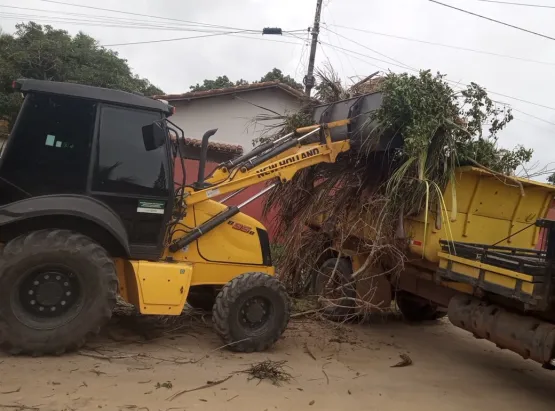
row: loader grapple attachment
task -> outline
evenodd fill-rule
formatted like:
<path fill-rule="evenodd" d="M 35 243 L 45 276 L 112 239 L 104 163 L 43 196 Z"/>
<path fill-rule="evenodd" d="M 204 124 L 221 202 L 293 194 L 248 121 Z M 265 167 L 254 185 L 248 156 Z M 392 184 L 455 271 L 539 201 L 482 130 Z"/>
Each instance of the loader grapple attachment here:
<path fill-rule="evenodd" d="M 365 142 L 371 142 L 371 146 L 367 147 L 372 151 L 383 151 L 398 148 L 402 145 L 402 136 L 389 133 L 384 133 L 378 137 L 379 132 L 376 128 L 378 124 L 372 120 L 373 114 L 381 106 L 383 99 L 383 93 L 376 92 L 328 104 L 316 106 L 313 112 L 313 120 L 315 124 L 329 123 L 347 118 L 351 119 L 350 123 L 344 126 L 331 128 L 330 133 L 332 141 L 337 141 L 350 139 L 352 144 L 360 144 L 370 136 L 376 136 Z"/>

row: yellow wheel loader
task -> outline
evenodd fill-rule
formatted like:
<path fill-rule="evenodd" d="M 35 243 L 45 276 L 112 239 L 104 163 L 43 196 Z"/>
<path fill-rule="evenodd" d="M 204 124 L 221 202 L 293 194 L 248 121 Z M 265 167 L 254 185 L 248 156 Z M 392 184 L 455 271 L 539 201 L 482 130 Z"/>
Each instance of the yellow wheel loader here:
<path fill-rule="evenodd" d="M 289 317 L 288 299 L 283 286 L 274 277 L 268 233 L 258 221 L 240 212 L 241 208 L 273 187 L 269 184 L 258 194 L 238 206 L 227 206 L 216 198 L 229 197 L 246 187 L 270 180 L 287 181 L 300 169 L 323 162 L 333 162 L 340 153 L 349 150 L 349 140 L 332 141 L 328 128 L 348 124 L 348 120 L 299 130 L 219 166 L 208 178 L 204 178 L 208 139 L 215 131 L 207 132 L 203 138 L 198 182 L 190 186 L 173 182 L 174 163 L 183 165 L 183 131 L 169 120 L 174 108 L 164 102 L 125 92 L 73 84 L 24 79 L 14 82 L 14 88 L 24 96 L 23 104 L 0 160 L 0 241 L 3 245 L 0 255 L 0 347 L 13 354 L 58 354 L 80 347 L 110 319 L 118 294 L 143 314 L 162 315 L 180 315 L 189 296 L 200 290 L 213 302 L 213 320 L 216 332 L 231 349 L 244 352 L 265 350 L 280 337 L 287 325 Z"/>

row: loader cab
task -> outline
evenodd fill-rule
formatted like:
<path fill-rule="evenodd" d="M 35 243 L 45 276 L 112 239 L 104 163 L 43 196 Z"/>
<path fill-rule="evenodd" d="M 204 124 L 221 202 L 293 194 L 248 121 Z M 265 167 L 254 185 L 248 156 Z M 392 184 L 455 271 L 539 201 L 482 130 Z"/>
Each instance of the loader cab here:
<path fill-rule="evenodd" d="M 60 202 L 66 203 L 68 213 L 84 211 L 72 209 L 72 198 L 80 196 L 109 208 L 117 217 L 123 226 L 131 257 L 139 259 L 158 259 L 162 253 L 166 224 L 170 218 L 173 202 L 173 160 L 164 119 L 172 113 L 172 107 L 162 102 L 131 93 L 73 84 L 33 80 L 22 80 L 15 84 L 24 97 L 22 107 L 0 160 L 0 207 L 30 198 L 35 199 L 58 195 Z"/>

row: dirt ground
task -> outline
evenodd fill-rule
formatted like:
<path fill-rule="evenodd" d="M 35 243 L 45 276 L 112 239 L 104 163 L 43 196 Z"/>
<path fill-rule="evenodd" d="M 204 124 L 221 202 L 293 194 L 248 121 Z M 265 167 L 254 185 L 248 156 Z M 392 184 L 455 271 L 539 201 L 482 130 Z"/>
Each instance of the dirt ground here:
<path fill-rule="evenodd" d="M 399 320 L 377 321 L 371 324 L 334 327 L 327 323 L 304 320 L 292 321 L 283 339 L 268 353 L 238 354 L 217 348 L 222 344 L 199 318 L 166 325 L 165 330 L 138 331 L 129 320 L 116 319 L 101 336 L 91 342 L 81 352 L 59 357 L 32 358 L 0 356 L 0 410 L 68 411 L 73 410 L 242 410 L 366 410 L 459 411 L 463 410 L 552 411 L 555 404 L 555 375 L 509 352 L 496 349 L 493 344 L 477 340 L 443 320 L 433 324 L 409 325 Z M 266 380 L 259 381 L 242 372 L 255 363 L 267 360 L 286 361 L 285 366 L 293 379 L 278 386 Z M 413 362 L 409 367 L 391 367 L 400 361 L 400 354 L 407 354 Z M 207 388 L 193 389 L 212 384 Z M 194 390 L 177 395 L 184 390 Z"/>

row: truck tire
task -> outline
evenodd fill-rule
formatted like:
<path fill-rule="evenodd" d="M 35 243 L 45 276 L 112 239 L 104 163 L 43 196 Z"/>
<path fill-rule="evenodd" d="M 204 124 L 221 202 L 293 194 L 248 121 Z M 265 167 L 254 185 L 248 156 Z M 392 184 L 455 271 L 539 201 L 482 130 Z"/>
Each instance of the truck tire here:
<path fill-rule="evenodd" d="M 353 272 L 351 263 L 348 259 L 342 258 L 330 258 L 323 263 L 320 267 L 316 279 L 314 290 L 316 295 L 332 300 L 338 300 L 333 303 L 326 303 L 324 299 L 321 303 L 323 310 L 323 315 L 327 318 L 334 321 L 344 321 L 354 314 L 355 308 L 356 288 L 351 284 L 349 284 L 352 280 L 351 276 Z M 330 284 L 329 279 L 335 269 L 333 280 Z"/>
<path fill-rule="evenodd" d="M 17 237 L 6 244 L 0 255 L 0 347 L 12 354 L 29 354 L 36 356 L 47 354 L 59 355 L 67 351 L 81 347 L 89 336 L 97 334 L 102 326 L 110 319 L 116 303 L 118 284 L 114 262 L 103 248 L 84 235 L 66 230 L 53 229 L 36 231 Z"/>
<path fill-rule="evenodd" d="M 397 305 L 405 320 L 412 322 L 432 321 L 437 320 L 447 315 L 448 312 L 440 311 L 438 306 L 430 301 L 423 298 L 404 291 L 398 291 L 395 297 Z"/>
<path fill-rule="evenodd" d="M 213 322 L 215 330 L 231 351 L 244 352 L 264 351 L 276 342 L 282 335 L 288 323 L 290 314 L 289 300 L 284 286 L 275 278 L 266 274 L 257 272 L 252 272 L 240 275 L 229 282 L 222 288 L 217 297 L 213 309 Z"/>
<path fill-rule="evenodd" d="M 199 286 L 195 286 L 191 287 L 189 293 L 187 297 L 187 303 L 195 309 L 203 311 L 211 312 L 213 308 L 214 304 L 216 300 L 216 289 L 212 286 L 203 285 Z"/>

